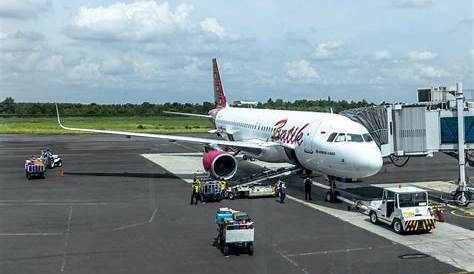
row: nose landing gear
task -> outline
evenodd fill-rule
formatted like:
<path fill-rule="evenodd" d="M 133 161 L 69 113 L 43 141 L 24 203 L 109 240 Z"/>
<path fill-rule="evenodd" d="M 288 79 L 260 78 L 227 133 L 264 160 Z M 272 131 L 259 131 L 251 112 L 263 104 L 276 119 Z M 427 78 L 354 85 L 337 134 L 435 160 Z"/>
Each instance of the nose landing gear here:
<path fill-rule="evenodd" d="M 330 189 L 326 194 L 325 199 L 328 203 L 329 202 L 333 203 L 340 202 L 338 198 L 336 197 L 340 196 L 340 194 L 336 189 L 336 178 L 333 176 L 328 176 L 329 183 Z"/>

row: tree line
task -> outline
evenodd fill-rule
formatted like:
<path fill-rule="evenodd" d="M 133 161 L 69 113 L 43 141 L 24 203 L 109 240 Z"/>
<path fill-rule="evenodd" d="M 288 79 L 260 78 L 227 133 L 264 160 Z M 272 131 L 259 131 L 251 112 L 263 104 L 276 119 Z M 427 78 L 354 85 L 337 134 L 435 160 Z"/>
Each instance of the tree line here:
<path fill-rule="evenodd" d="M 147 102 L 140 104 L 99 104 L 93 103 L 89 104 L 69 103 L 61 103 L 60 108 L 61 114 L 65 116 L 160 116 L 164 115 L 162 111 L 171 111 L 201 114 L 207 114 L 209 110 L 214 109 L 214 103 L 209 102 L 197 103 L 172 103 L 154 104 Z M 373 103 L 369 103 L 365 100 L 355 102 L 346 100 L 334 101 L 329 97 L 327 99 L 311 100 L 296 100 L 292 102 L 279 99 L 274 100 L 271 98 L 264 102 L 258 102 L 256 107 L 261 108 L 310 111 L 325 112 L 330 112 L 331 110 L 336 113 L 349 109 L 362 107 L 373 106 Z M 12 97 L 6 97 L 0 104 L 0 115 L 5 116 L 51 116 L 56 114 L 55 104 L 51 103 L 35 103 L 15 102 Z"/>

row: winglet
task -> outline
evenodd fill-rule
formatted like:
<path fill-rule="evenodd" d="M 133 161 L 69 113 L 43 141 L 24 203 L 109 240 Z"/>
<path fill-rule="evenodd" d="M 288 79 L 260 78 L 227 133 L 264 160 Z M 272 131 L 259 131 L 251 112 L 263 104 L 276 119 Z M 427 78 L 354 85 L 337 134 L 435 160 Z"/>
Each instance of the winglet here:
<path fill-rule="evenodd" d="M 60 119 L 59 111 L 58 109 L 58 105 L 56 104 L 55 103 L 57 116 L 58 123 L 61 128 L 65 128 L 64 127 L 61 122 Z"/>

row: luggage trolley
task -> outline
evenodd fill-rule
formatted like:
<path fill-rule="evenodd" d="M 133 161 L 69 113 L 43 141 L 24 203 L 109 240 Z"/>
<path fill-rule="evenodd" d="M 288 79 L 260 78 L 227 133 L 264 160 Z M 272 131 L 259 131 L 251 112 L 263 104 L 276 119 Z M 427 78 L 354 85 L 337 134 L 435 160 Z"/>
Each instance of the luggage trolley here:
<path fill-rule="evenodd" d="M 25 174 L 27 179 L 29 180 L 35 177 L 43 179 L 45 178 L 45 167 L 42 160 L 36 159 L 25 160 Z"/>
<path fill-rule="evenodd" d="M 223 198 L 219 187 L 219 182 L 216 180 L 209 180 L 207 181 L 203 181 L 201 184 L 201 197 L 203 202 L 214 201 L 220 202 Z"/>
<path fill-rule="evenodd" d="M 229 208 L 220 208 L 216 214 L 216 221 L 218 233 L 216 240 L 217 246 L 221 248 L 222 252 L 226 257 L 230 252 L 231 248 L 235 249 L 239 254 L 242 249 L 246 250 L 249 255 L 253 255 L 254 249 L 253 250 L 254 236 L 254 224 L 246 213 L 233 210 Z"/>

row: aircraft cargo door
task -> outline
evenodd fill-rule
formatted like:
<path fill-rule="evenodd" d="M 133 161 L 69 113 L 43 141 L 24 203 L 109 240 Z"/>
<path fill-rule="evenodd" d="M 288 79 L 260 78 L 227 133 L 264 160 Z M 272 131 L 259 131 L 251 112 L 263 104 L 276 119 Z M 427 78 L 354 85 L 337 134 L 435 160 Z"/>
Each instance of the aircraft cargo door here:
<path fill-rule="evenodd" d="M 304 152 L 309 153 L 313 153 L 314 147 L 314 136 L 315 136 L 320 125 L 320 122 L 316 121 L 314 122 L 312 122 L 309 127 L 305 131 L 303 143 L 304 147 Z"/>

